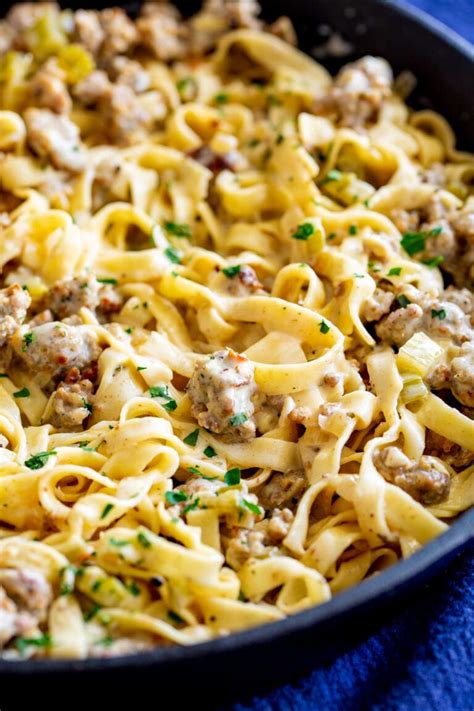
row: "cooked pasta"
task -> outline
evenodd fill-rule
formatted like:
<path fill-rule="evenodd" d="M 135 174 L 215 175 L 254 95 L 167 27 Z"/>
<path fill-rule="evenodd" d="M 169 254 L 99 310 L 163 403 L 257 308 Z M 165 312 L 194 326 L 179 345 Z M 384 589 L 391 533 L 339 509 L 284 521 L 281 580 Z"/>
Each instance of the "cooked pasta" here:
<path fill-rule="evenodd" d="M 409 555 L 445 531 L 451 520 L 474 503 L 474 339 L 473 320 L 474 238 L 473 155 L 458 151 L 447 121 L 431 111 L 413 112 L 395 91 L 391 69 L 382 58 L 365 57 L 342 68 L 335 78 L 297 48 L 289 19 L 263 24 L 255 0 L 207 0 L 201 12 L 185 21 L 171 4 L 148 3 L 134 21 L 118 10 L 63 12 L 53 3 L 19 3 L 0 25 L 0 370 L 0 647 L 3 658 L 112 656 L 173 644 L 189 645 L 279 619 L 325 601 Z"/>

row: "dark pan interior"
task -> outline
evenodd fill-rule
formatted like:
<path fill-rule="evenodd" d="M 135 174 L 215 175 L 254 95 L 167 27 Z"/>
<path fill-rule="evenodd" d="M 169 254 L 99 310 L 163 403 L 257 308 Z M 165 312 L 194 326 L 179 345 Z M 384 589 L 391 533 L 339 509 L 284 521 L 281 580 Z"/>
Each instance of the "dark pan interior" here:
<path fill-rule="evenodd" d="M 461 516 L 449 531 L 407 560 L 323 605 L 277 623 L 190 648 L 173 647 L 127 658 L 73 662 L 52 661 L 13 663 L 0 661 L 0 708 L 21 708 L 32 692 L 49 694 L 40 698 L 54 708 L 71 699 L 69 690 L 52 700 L 51 683 L 59 690 L 68 682 L 88 704 L 86 690 L 94 689 L 94 699 L 121 704 L 127 693 L 134 693 L 134 702 L 140 702 L 138 684 L 146 682 L 144 702 L 161 699 L 163 686 L 180 708 L 186 699 L 195 701 L 205 689 L 206 699 L 198 708 L 210 709 L 213 705 L 212 694 L 218 695 L 221 704 L 225 693 L 241 696 L 264 684 L 279 684 L 296 674 L 302 673 L 317 662 L 323 663 L 366 636 L 404 604 L 410 592 L 445 566 L 457 554 L 472 542 L 474 535 L 474 514 L 473 510 Z M 472 104 L 472 88 L 474 84 L 474 56 L 472 46 L 422 13 L 380 0 L 291 0 L 261 0 L 265 17 L 271 19 L 281 14 L 289 14 L 297 28 L 302 48 L 309 52 L 326 40 L 322 23 L 341 33 L 354 47 L 354 52 L 342 59 L 323 61 L 331 71 L 355 57 L 369 53 L 387 57 L 396 72 L 409 68 L 418 78 L 418 87 L 411 100 L 414 106 L 435 108 L 449 119 L 463 148 L 474 148 L 474 116 Z M 70 7 L 102 7 L 113 3 L 71 2 L 61 3 Z M 186 14 L 197 9 L 197 2 L 176 2 Z M 132 12 L 136 11 L 138 3 L 121 3 Z M 3 3 L 5 12 L 12 3 Z"/>

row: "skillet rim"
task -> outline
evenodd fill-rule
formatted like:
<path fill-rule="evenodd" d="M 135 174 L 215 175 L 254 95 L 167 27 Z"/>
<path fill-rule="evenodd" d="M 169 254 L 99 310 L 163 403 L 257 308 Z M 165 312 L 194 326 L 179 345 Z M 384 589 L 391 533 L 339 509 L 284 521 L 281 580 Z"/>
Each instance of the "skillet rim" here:
<path fill-rule="evenodd" d="M 44 677 L 67 673 L 82 674 L 86 672 L 96 673 L 101 671 L 114 672 L 124 670 L 145 672 L 160 665 L 191 661 L 198 657 L 202 662 L 205 658 L 236 651 L 243 652 L 246 648 L 267 645 L 321 626 L 338 624 L 351 613 L 362 613 L 372 604 L 380 606 L 390 599 L 397 598 L 405 587 L 415 588 L 424 579 L 434 574 L 474 539 L 474 507 L 464 513 L 450 528 L 407 559 L 401 561 L 379 574 L 341 593 L 327 602 L 303 611 L 279 621 L 265 624 L 223 637 L 188 646 L 157 647 L 150 651 L 130 655 L 107 658 L 88 658 L 81 660 L 48 659 L 44 660 L 10 660 L 0 659 L 0 675 L 2 679 L 18 680 L 26 676 Z M 419 25 L 423 31 L 432 35 L 436 41 L 449 47 L 472 63 L 474 68 L 474 45 L 440 21 L 419 8 L 406 4 L 404 0 L 369 0 L 372 4 L 376 2 L 398 16 L 402 22 L 407 21 Z"/>

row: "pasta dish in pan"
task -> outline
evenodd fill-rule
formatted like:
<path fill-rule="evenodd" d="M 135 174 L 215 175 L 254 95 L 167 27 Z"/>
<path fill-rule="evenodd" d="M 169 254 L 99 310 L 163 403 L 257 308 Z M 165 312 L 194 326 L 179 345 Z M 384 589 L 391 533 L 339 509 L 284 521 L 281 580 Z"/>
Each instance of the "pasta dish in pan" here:
<path fill-rule="evenodd" d="M 367 56 L 343 67 L 335 77 L 298 49 L 289 18 L 265 25 L 254 0 L 207 0 L 199 14 L 184 20 L 172 5 L 148 2 L 134 20 L 119 9 L 67 11 L 52 3 L 18 3 L 0 24 L 0 646 L 2 658 L 80 658 L 126 654 L 171 644 L 188 645 L 276 620 L 323 602 L 407 556 L 446 530 L 450 521 L 474 502 L 474 235 L 473 156 L 457 150 L 450 125 L 433 111 L 412 112 L 385 59 Z"/>

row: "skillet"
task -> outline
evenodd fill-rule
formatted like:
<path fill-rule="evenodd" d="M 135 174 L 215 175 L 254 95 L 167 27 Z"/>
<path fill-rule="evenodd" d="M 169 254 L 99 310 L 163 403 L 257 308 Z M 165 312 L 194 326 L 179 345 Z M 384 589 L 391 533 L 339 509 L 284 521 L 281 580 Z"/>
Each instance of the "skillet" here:
<path fill-rule="evenodd" d="M 91 700 L 104 700 L 121 708 L 129 693 L 134 693 L 134 704 L 169 700 L 180 709 L 186 700 L 209 710 L 217 698 L 248 692 L 264 685 L 279 684 L 319 663 L 327 663 L 331 658 L 355 644 L 392 616 L 420 586 L 442 570 L 463 550 L 474 548 L 474 508 L 460 517 L 448 531 L 408 559 L 336 597 L 329 602 L 281 621 L 187 648 L 175 646 L 127 657 L 73 661 L 52 660 L 16 662 L 0 661 L 0 708 L 22 708 L 32 693 L 51 709 L 82 702 L 92 708 Z M 385 57 L 397 73 L 408 68 L 416 75 L 418 83 L 409 103 L 417 108 L 433 107 L 449 120 L 458 138 L 458 147 L 474 150 L 474 108 L 472 104 L 472 88 L 474 84 L 474 48 L 447 28 L 422 12 L 388 0 L 292 0 L 291 8 L 286 0 L 260 0 L 265 18 L 271 20 L 282 14 L 290 14 L 298 34 L 301 48 L 309 53 L 326 41 L 328 26 L 342 35 L 353 49 L 342 58 L 327 57 L 321 61 L 334 73 L 340 65 L 368 53 Z M 74 2 L 70 0 L 64 6 L 97 8 L 112 4 L 122 5 L 133 14 L 140 3 Z M 184 13 L 194 12 L 200 3 L 192 1 L 176 3 Z M 63 689 L 66 683 L 69 689 L 55 698 L 51 691 Z M 72 689 L 77 690 L 77 700 L 71 699 Z M 3 4 L 5 10 L 14 3 Z"/>

